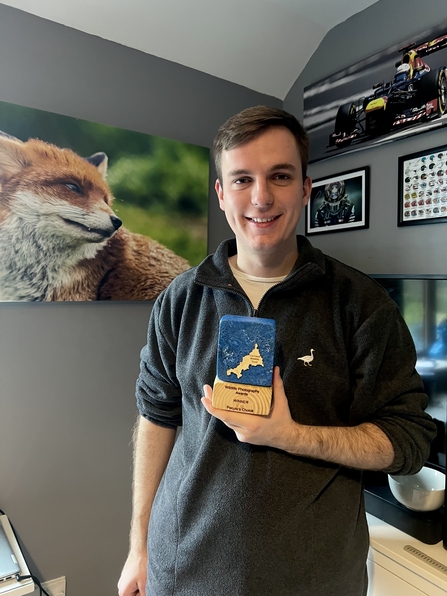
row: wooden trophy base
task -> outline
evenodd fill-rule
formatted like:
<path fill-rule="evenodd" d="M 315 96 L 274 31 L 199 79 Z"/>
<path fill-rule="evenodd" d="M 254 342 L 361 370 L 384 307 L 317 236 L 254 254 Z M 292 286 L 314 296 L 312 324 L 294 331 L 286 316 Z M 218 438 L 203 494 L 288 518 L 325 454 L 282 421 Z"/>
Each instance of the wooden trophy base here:
<path fill-rule="evenodd" d="M 272 386 L 260 386 L 243 384 L 226 381 L 222 381 L 217 377 L 214 382 L 212 403 L 215 408 L 230 411 L 260 415 L 269 415 L 271 407 L 272 391 Z"/>

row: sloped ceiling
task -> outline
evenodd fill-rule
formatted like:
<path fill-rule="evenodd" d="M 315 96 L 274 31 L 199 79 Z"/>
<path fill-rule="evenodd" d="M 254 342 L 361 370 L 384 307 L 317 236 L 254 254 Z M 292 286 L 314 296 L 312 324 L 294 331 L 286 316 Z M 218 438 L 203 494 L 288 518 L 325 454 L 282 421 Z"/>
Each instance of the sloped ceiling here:
<path fill-rule="evenodd" d="M 44 18 L 201 71 L 275 97 L 283 99 L 328 31 L 343 21 L 373 4 L 378 0 L 9 0 L 2 3 Z"/>

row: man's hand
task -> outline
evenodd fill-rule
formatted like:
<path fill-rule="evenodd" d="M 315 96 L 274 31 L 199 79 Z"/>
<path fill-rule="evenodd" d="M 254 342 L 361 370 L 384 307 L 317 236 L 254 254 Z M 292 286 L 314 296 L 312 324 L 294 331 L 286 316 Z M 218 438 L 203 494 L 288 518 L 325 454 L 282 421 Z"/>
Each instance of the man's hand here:
<path fill-rule="evenodd" d="M 201 401 L 209 413 L 220 420 L 234 431 L 239 441 L 257 445 L 286 449 L 289 442 L 293 440 L 293 436 L 296 431 L 297 424 L 292 420 L 288 403 L 280 373 L 279 367 L 275 367 L 273 377 L 273 401 L 270 413 L 266 416 L 262 416 L 228 411 L 212 407 L 212 388 L 208 385 L 204 386 L 204 396 Z"/>
<path fill-rule="evenodd" d="M 146 592 L 147 566 L 147 554 L 143 553 L 139 555 L 134 555 L 130 553 L 123 568 L 117 587 L 119 596 L 133 596 L 138 595 L 143 596 Z"/>

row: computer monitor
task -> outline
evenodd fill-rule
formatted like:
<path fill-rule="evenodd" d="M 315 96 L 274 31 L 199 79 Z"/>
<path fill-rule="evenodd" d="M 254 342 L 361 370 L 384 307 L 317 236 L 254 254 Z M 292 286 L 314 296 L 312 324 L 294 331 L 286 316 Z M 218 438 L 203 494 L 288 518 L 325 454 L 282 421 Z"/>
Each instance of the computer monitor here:
<path fill-rule="evenodd" d="M 429 399 L 427 411 L 433 418 L 438 428 L 438 434 L 432 445 L 428 462 L 440 467 L 445 473 L 446 467 L 447 388 L 447 276 L 425 275 L 373 275 L 372 277 L 384 287 L 399 306 L 401 313 L 409 328 L 415 344 L 417 355 L 417 361 L 416 368 L 421 376 Z"/>

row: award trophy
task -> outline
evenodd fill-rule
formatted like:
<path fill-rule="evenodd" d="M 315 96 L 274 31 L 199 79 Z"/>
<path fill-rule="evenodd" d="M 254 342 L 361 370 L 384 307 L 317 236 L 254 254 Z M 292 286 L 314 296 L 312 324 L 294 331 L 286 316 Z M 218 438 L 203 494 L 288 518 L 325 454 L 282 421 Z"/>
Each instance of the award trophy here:
<path fill-rule="evenodd" d="M 232 315 L 226 315 L 221 318 L 219 329 L 217 363 L 217 373 L 213 389 L 213 406 L 220 409 L 231 411 L 261 415 L 266 415 L 270 413 L 272 394 L 272 380 L 274 363 L 276 327 L 275 320 L 252 317 L 247 317 Z"/>

